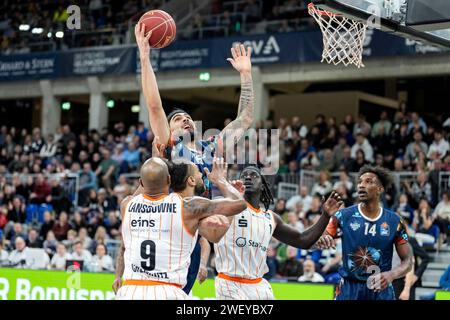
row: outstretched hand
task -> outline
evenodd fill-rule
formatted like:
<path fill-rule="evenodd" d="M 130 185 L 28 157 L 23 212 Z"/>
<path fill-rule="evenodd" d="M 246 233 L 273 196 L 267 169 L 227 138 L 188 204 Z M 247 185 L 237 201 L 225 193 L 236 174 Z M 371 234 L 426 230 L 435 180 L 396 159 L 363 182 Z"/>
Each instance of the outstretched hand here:
<path fill-rule="evenodd" d="M 321 249 L 321 250 L 325 249 L 329 249 L 331 248 L 335 249 L 336 247 L 336 243 L 334 239 L 329 235 L 324 235 L 319 238 L 319 240 L 314 244 L 313 248 L 317 249 Z"/>
<path fill-rule="evenodd" d="M 243 182 L 244 181 L 238 180 L 233 180 L 231 183 L 232 186 L 237 190 L 238 190 L 241 195 L 243 195 L 245 191 L 245 186 Z"/>
<path fill-rule="evenodd" d="M 335 191 L 333 190 L 330 195 L 329 197 L 322 205 L 323 210 L 331 217 L 332 216 L 339 210 L 344 203 L 341 198 L 339 194 Z"/>
<path fill-rule="evenodd" d="M 165 144 L 160 144 L 159 141 L 159 137 L 157 136 L 155 136 L 153 141 L 152 144 L 152 157 L 155 157 L 164 158 L 165 148 L 166 148 Z"/>
<path fill-rule="evenodd" d="M 144 57 L 149 57 L 150 53 L 150 47 L 149 40 L 152 34 L 152 31 L 149 31 L 146 35 L 145 32 L 145 25 L 142 23 L 137 23 L 135 27 L 135 34 L 136 40 L 139 50 L 142 59 Z"/>
<path fill-rule="evenodd" d="M 232 58 L 228 58 L 227 61 L 229 61 L 236 70 L 241 73 L 250 73 L 252 65 L 251 64 L 251 55 L 252 51 L 250 46 L 246 50 L 244 45 L 239 43 L 240 44 L 237 44 L 233 47 L 231 49 Z"/>
<path fill-rule="evenodd" d="M 206 167 L 204 168 L 205 172 L 206 173 L 208 178 L 213 184 L 217 184 L 221 181 L 226 180 L 227 176 L 228 165 L 224 160 L 224 158 L 220 157 L 214 157 L 213 160 L 212 172 L 209 171 Z"/>

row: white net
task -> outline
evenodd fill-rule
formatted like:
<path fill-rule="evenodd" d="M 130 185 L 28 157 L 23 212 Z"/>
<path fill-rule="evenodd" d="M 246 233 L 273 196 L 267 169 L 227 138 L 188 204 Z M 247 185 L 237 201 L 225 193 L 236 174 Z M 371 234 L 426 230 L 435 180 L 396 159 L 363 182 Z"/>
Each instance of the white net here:
<path fill-rule="evenodd" d="M 323 36 L 323 43 L 324 47 L 322 55 L 322 62 L 326 61 L 327 63 L 337 65 L 343 63 L 345 66 L 354 65 L 359 68 L 364 67 L 362 60 L 363 48 L 367 27 L 364 23 L 336 14 L 326 11 L 320 9 L 311 3 L 308 7 L 309 14 L 313 17 L 320 26 Z"/>

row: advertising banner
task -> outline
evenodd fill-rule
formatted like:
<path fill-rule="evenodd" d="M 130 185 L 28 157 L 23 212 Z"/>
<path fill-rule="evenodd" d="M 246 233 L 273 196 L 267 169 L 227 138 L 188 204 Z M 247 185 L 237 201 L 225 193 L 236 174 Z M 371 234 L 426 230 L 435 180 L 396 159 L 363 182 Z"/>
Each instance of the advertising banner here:
<path fill-rule="evenodd" d="M 106 273 L 67 272 L 59 271 L 34 270 L 16 269 L 0 269 L 0 300 L 113 300 L 115 296 L 111 288 L 114 278 L 114 274 Z M 334 295 L 334 286 L 326 284 L 275 283 L 271 283 L 276 299 L 285 300 L 332 300 Z M 192 290 L 192 299 L 215 299 L 214 279 L 208 279 L 200 285 L 197 281 Z"/>

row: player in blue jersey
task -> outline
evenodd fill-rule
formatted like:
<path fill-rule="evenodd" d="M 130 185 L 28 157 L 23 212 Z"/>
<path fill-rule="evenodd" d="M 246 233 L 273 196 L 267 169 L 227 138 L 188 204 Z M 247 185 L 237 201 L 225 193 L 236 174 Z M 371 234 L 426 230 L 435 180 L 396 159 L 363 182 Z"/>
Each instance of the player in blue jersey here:
<path fill-rule="evenodd" d="M 186 112 L 180 109 L 173 110 L 167 117 L 163 108 L 155 74 L 151 65 L 149 40 L 151 33 L 145 34 L 145 29 L 138 23 L 135 29 L 136 42 L 138 46 L 141 65 L 141 78 L 143 94 L 147 105 L 151 130 L 159 139 L 161 144 L 167 146 L 166 157 L 171 160 L 177 157 L 182 157 L 196 164 L 202 174 L 206 189 L 205 196 L 211 197 L 212 187 L 208 180 L 204 168 L 212 169 L 212 162 L 214 155 L 221 156 L 225 154 L 224 148 L 225 132 L 232 132 L 231 143 L 225 147 L 230 149 L 242 137 L 253 121 L 254 98 L 251 68 L 251 48 L 246 48 L 241 44 L 231 48 L 232 58 L 227 59 L 235 70 L 239 71 L 241 82 L 241 93 L 237 118 L 226 126 L 219 135 L 208 140 L 194 141 L 195 124 L 191 116 Z M 200 258 L 200 245 L 198 242 L 191 257 L 191 267 L 189 271 L 187 289 L 191 288 L 197 275 Z"/>
<path fill-rule="evenodd" d="M 360 170 L 357 189 L 359 204 L 339 210 L 329 223 L 325 233 L 334 237 L 340 236 L 342 238 L 343 264 L 339 272 L 343 278 L 336 290 L 336 300 L 395 300 L 392 283 L 395 279 L 404 277 L 412 267 L 412 255 L 405 226 L 402 218 L 392 211 L 381 206 L 380 197 L 388 186 L 393 182 L 388 170 L 378 167 L 365 166 Z M 394 246 L 401 260 L 401 264 L 392 269 L 392 261 Z"/>

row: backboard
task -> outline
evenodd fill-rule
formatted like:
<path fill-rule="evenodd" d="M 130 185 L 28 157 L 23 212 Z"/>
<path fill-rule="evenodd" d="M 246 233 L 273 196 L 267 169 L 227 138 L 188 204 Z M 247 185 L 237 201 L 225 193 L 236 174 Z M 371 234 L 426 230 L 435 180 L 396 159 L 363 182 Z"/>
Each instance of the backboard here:
<path fill-rule="evenodd" d="M 315 5 L 325 10 L 341 14 L 355 20 L 363 21 L 371 27 L 380 29 L 387 32 L 392 32 L 404 37 L 413 39 L 432 44 L 450 48 L 450 0 L 343 0 L 311 0 Z"/>

